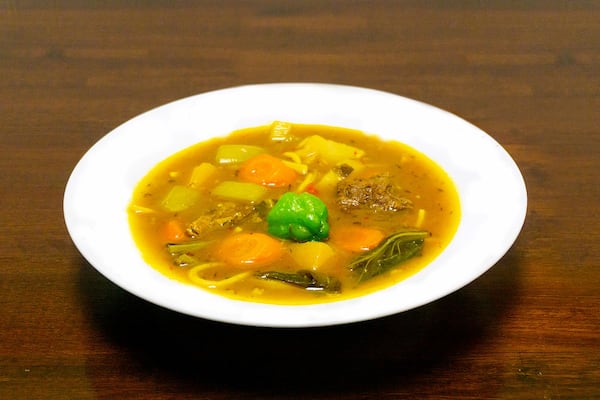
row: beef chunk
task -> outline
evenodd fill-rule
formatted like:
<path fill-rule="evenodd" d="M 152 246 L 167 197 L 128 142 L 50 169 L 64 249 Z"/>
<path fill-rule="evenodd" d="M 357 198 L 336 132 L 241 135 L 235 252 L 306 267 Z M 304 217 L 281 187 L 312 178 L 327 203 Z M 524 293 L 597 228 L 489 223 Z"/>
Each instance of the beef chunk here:
<path fill-rule="evenodd" d="M 218 203 L 214 208 L 209 209 L 206 213 L 200 216 L 187 226 L 187 232 L 189 235 L 194 237 L 203 235 L 209 232 L 224 228 L 230 228 L 235 226 L 246 218 L 251 217 L 255 210 L 255 207 L 248 205 L 241 205 L 231 202 Z"/>
<path fill-rule="evenodd" d="M 340 181 L 337 186 L 337 201 L 342 210 L 347 211 L 353 209 L 371 209 L 375 211 L 399 211 L 405 209 L 412 208 L 412 201 L 397 195 L 398 188 L 393 185 L 388 174 L 381 174 L 366 178 L 349 179 Z"/>

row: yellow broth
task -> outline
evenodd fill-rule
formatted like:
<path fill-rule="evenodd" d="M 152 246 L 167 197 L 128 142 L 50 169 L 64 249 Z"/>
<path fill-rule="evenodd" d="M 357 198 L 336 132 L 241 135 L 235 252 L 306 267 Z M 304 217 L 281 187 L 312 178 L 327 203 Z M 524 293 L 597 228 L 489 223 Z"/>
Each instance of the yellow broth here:
<path fill-rule="evenodd" d="M 329 126 L 295 124 L 287 125 L 286 137 L 274 139 L 272 134 L 275 124 L 239 130 L 226 137 L 212 139 L 196 144 L 173 155 L 156 165 L 139 183 L 134 190 L 129 210 L 129 220 L 133 237 L 147 263 L 170 278 L 234 299 L 275 304 L 307 304 L 334 301 L 361 296 L 390 286 L 416 273 L 438 256 L 449 242 L 457 229 L 460 213 L 458 194 L 451 179 L 439 166 L 423 154 L 402 143 L 382 140 L 359 131 Z M 324 176 L 336 166 L 318 156 L 314 159 L 303 159 L 298 165 L 308 166 L 305 174 L 299 173 L 292 184 L 282 188 L 265 187 L 265 193 L 259 201 L 266 200 L 271 205 L 286 192 L 309 190 L 327 205 L 330 230 L 329 238 L 323 241 L 334 254 L 322 265 L 312 266 L 312 270 L 336 278 L 342 284 L 339 293 L 309 290 L 279 281 L 259 279 L 256 274 L 261 271 L 276 271 L 293 273 L 307 267 L 297 263 L 298 245 L 292 240 L 279 239 L 284 249 L 281 256 L 270 265 L 229 265 L 218 258 L 219 247 L 225 238 L 240 232 L 257 232 L 268 233 L 265 218 L 247 218 L 200 235 L 187 232 L 174 240 L 167 233 L 169 224 L 174 224 L 184 229 L 200 216 L 226 202 L 233 202 L 213 195 L 214 187 L 222 181 L 238 181 L 241 163 L 219 164 L 215 158 L 220 145 L 239 144 L 256 146 L 279 159 L 294 162 L 290 155 L 303 145 L 303 140 L 314 135 L 359 149 L 365 154 L 352 161 L 362 165 L 350 174 L 366 175 L 383 174 L 391 180 L 401 196 L 412 203 L 412 208 L 398 211 L 385 211 L 365 209 L 343 210 L 336 201 L 336 190 L 329 185 L 319 185 Z M 341 226 L 366 226 L 378 229 L 387 236 L 400 231 L 420 229 L 428 231 L 430 235 L 425 240 L 419 255 L 403 262 L 389 271 L 359 284 L 355 273 L 348 269 L 348 264 L 360 254 L 356 251 L 348 251 L 340 244 L 345 239 L 335 235 Z M 178 266 L 166 246 L 168 242 L 203 242 L 204 248 L 192 251 L 195 262 L 187 266 Z M 175 186 L 184 187 L 194 191 L 194 200 L 182 210 L 166 210 L 164 200 Z M 206 181 L 199 185 L 190 184 L 193 169 L 203 163 L 215 166 Z M 241 201 L 252 208 L 258 201 Z M 190 272 L 198 265 L 198 259 L 203 267 Z"/>

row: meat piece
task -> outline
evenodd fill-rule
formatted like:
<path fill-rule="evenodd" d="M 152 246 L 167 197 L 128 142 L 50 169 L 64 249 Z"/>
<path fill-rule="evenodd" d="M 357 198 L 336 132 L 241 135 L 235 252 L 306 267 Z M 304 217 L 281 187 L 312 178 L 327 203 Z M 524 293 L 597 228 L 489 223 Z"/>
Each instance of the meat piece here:
<path fill-rule="evenodd" d="M 251 216 L 255 211 L 255 207 L 248 205 L 242 205 L 231 202 L 224 202 L 216 205 L 216 207 L 210 209 L 204 214 L 200 216 L 187 226 L 187 232 L 189 235 L 194 237 L 203 235 L 214 230 L 234 227 L 246 218 Z"/>
<path fill-rule="evenodd" d="M 384 174 L 380 174 L 366 178 L 349 179 L 340 181 L 337 186 L 337 201 L 342 210 L 347 211 L 351 209 L 371 209 L 377 211 L 397 211 L 412 208 L 412 202 L 405 198 L 398 196 L 396 193 L 398 189 L 392 183 L 389 175 Z"/>

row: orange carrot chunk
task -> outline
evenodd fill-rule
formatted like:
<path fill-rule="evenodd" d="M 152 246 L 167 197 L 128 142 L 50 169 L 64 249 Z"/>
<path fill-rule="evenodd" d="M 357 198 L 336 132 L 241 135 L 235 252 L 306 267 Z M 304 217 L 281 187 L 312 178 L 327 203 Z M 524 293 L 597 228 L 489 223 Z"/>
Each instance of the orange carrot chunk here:
<path fill-rule="evenodd" d="M 331 230 L 330 235 L 330 241 L 337 246 L 352 252 L 361 252 L 370 250 L 376 247 L 385 237 L 384 233 L 378 229 L 356 225 L 350 225 L 346 226 L 339 226 Z"/>
<path fill-rule="evenodd" d="M 240 168 L 238 177 L 242 180 L 270 187 L 284 187 L 292 184 L 297 179 L 297 172 L 283 163 L 279 158 L 264 153 L 253 157 L 243 163 Z"/>
<path fill-rule="evenodd" d="M 182 224 L 177 220 L 172 219 L 168 221 L 164 226 L 163 230 L 163 234 L 164 238 L 167 243 L 176 243 L 181 241 L 185 239 L 186 235 L 185 230 Z"/>
<path fill-rule="evenodd" d="M 217 256 L 221 261 L 234 266 L 251 268 L 257 266 L 265 265 L 273 262 L 280 258 L 283 254 L 283 246 L 281 242 L 265 234 L 255 232 L 253 233 L 235 233 L 225 238 L 221 243 L 217 251 Z"/>

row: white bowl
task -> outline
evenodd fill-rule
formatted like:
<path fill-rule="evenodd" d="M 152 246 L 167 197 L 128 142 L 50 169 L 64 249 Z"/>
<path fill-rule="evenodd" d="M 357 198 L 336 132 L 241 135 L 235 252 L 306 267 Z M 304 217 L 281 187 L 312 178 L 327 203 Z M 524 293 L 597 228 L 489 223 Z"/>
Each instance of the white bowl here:
<path fill-rule="evenodd" d="M 505 254 L 519 234 L 526 215 L 527 197 L 524 181 L 515 163 L 507 152 L 486 133 L 457 116 L 429 105 L 393 94 L 364 88 L 325 84 L 288 83 L 244 86 L 209 92 L 173 102 L 139 115 L 110 132 L 93 146 L 77 164 L 67 184 L 64 199 L 64 213 L 67 229 L 79 251 L 104 276 L 127 291 L 156 304 L 185 314 L 218 321 L 248 325 L 278 327 L 302 327 L 332 325 L 372 319 L 408 310 L 438 299 L 465 286 L 488 270 Z M 393 286 L 359 298 L 324 304 L 292 306 L 261 304 L 228 299 L 166 277 L 145 263 L 131 236 L 126 211 L 135 185 L 155 164 L 179 150 L 214 136 L 222 136 L 241 128 L 268 124 L 275 120 L 346 127 L 406 143 L 434 159 L 450 176 L 458 188 L 462 213 L 457 232 L 448 247 L 421 272 Z"/>

